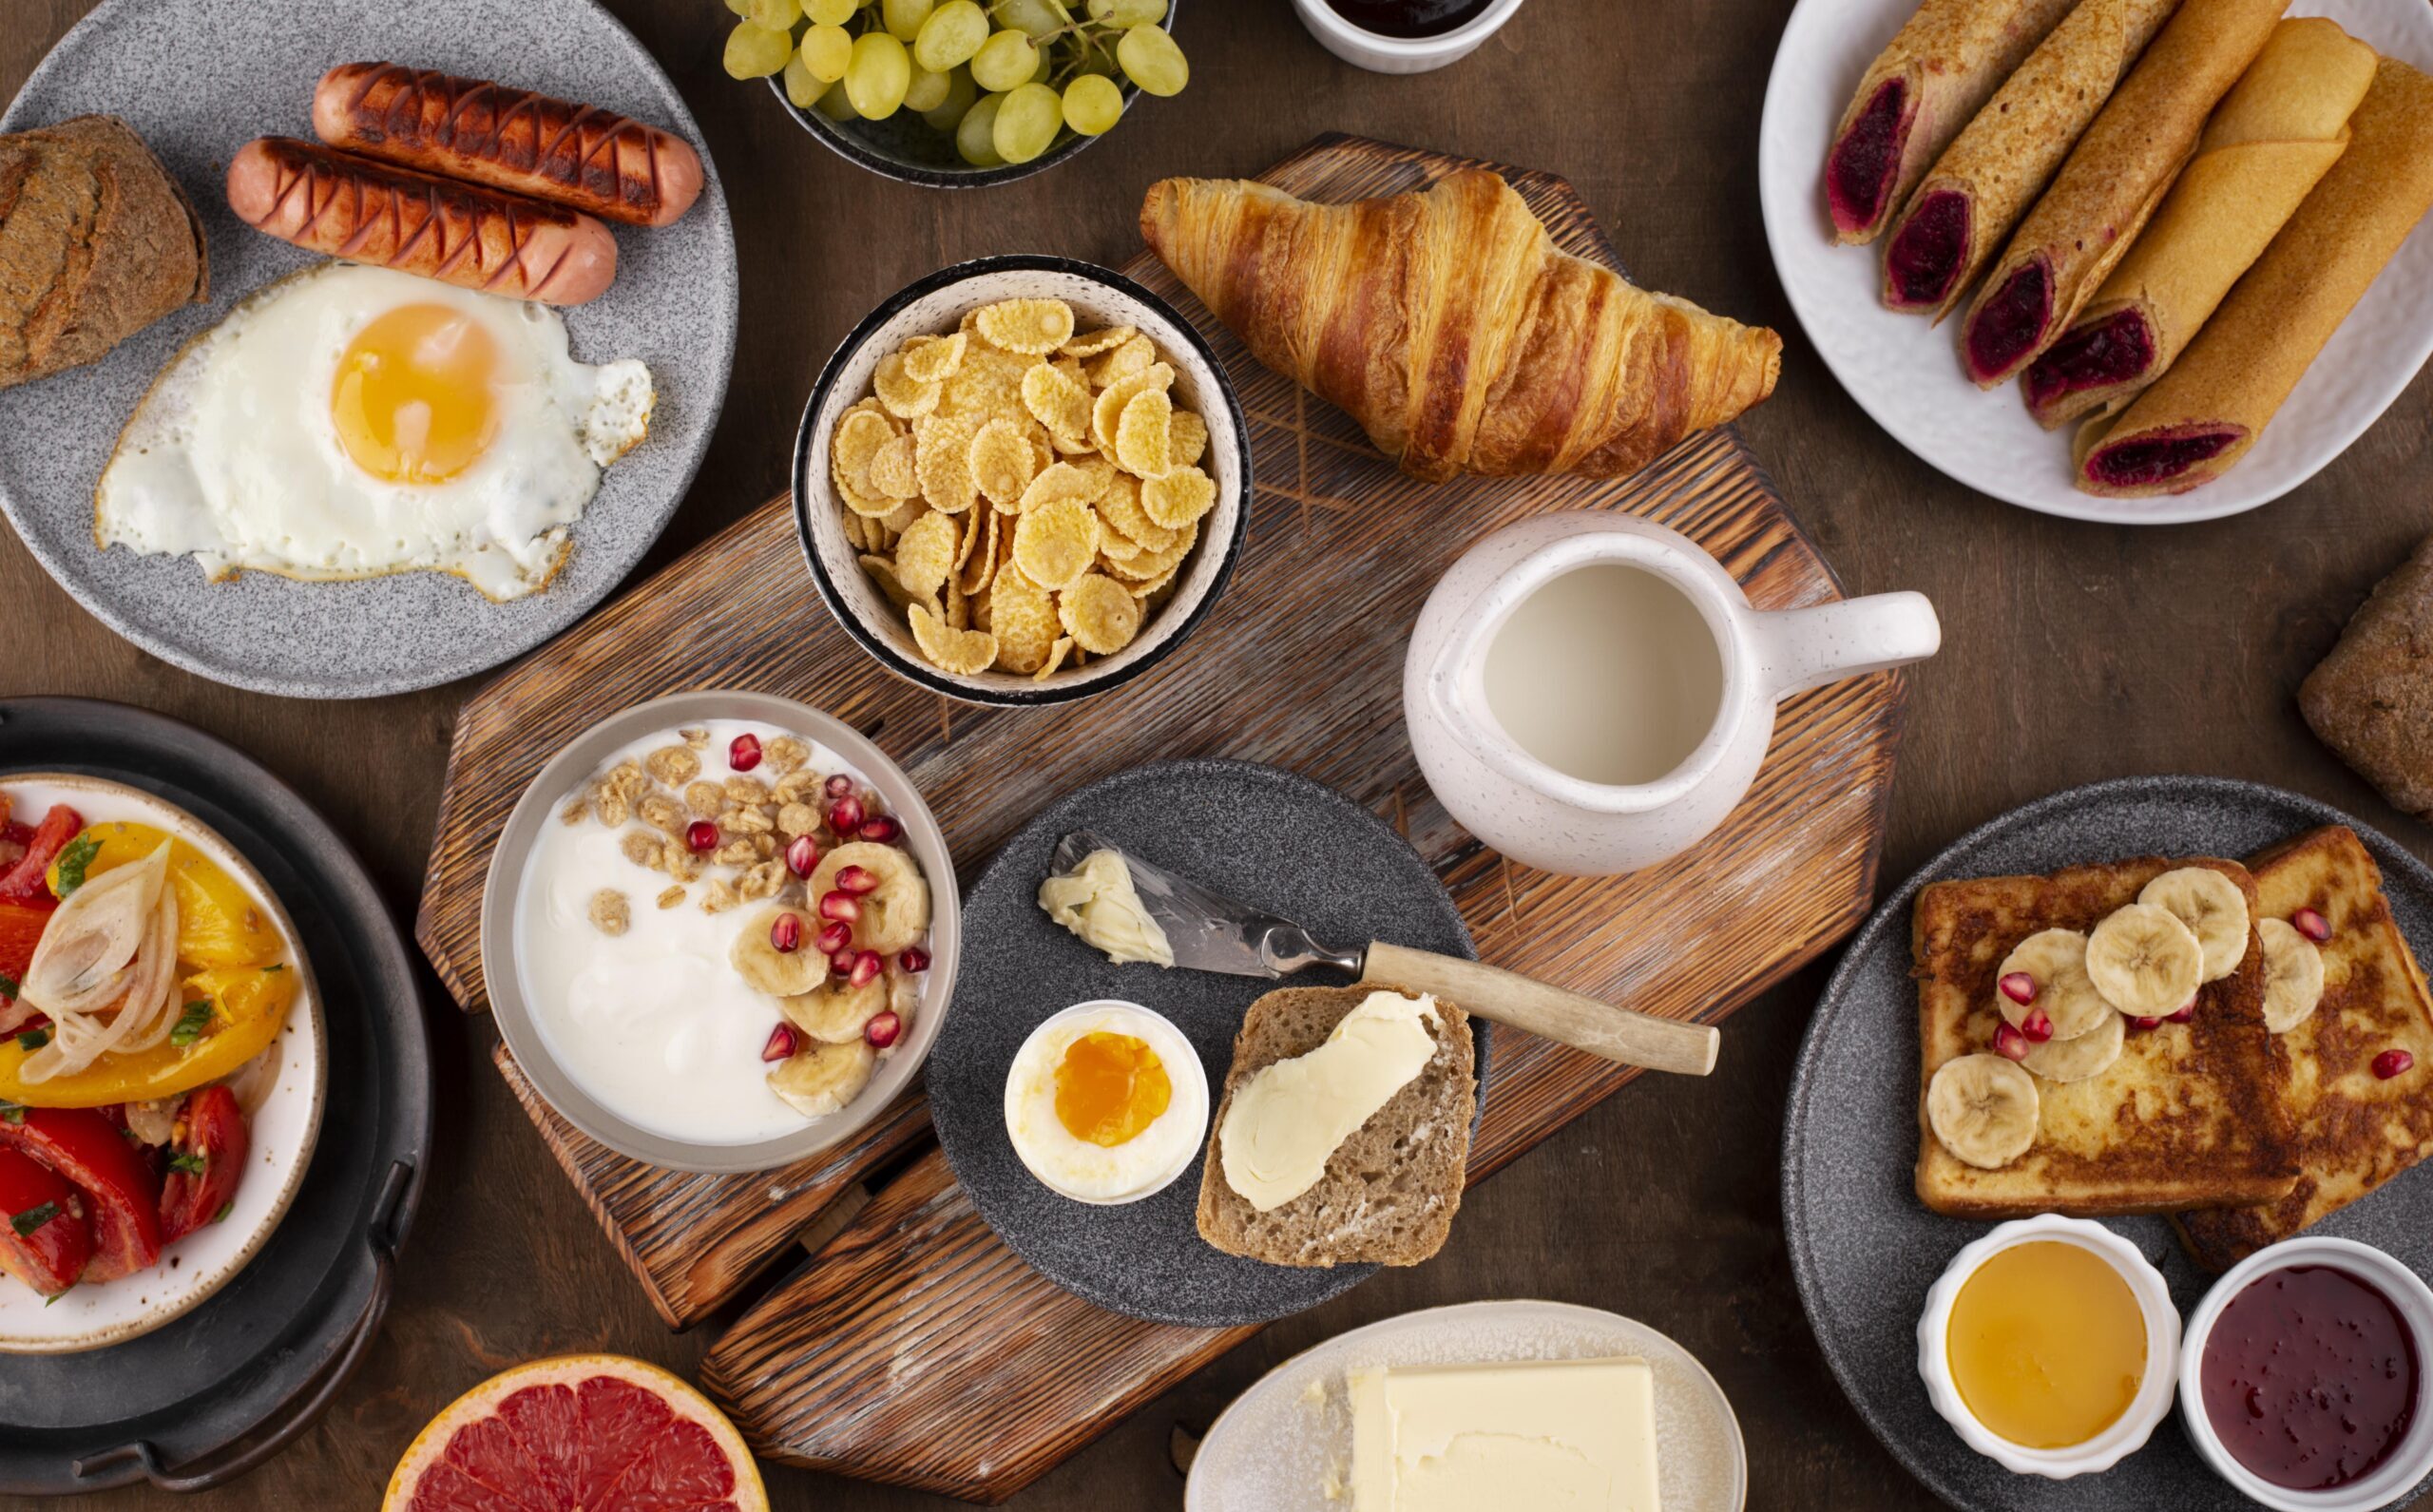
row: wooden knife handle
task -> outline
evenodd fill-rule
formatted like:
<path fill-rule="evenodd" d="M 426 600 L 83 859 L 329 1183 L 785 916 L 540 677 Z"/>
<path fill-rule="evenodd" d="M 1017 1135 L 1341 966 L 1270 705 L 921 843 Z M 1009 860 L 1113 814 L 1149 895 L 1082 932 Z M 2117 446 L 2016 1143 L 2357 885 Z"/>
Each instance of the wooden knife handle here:
<path fill-rule="evenodd" d="M 1619 1006 L 1484 964 L 1377 942 L 1368 947 L 1361 980 L 1443 995 L 1469 1012 L 1622 1063 L 1694 1076 L 1707 1076 L 1715 1065 L 1720 1035 L 1715 1027 L 1656 1017 Z"/>

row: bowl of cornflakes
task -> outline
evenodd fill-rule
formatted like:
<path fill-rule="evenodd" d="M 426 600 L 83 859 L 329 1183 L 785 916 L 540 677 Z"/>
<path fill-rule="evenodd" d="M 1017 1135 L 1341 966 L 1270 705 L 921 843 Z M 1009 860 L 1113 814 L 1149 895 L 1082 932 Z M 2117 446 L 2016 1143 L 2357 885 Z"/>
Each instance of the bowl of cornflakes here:
<path fill-rule="evenodd" d="M 1164 299 L 1119 274 L 1073 259 L 1021 254 L 957 264 L 914 283 L 880 306 L 845 339 L 820 374 L 797 438 L 793 480 L 798 533 L 815 586 L 844 629 L 893 673 L 960 700 L 1000 706 L 1040 706 L 1109 691 L 1170 655 L 1210 612 L 1230 577 L 1246 534 L 1252 472 L 1248 430 L 1230 379 L 1204 337 Z"/>

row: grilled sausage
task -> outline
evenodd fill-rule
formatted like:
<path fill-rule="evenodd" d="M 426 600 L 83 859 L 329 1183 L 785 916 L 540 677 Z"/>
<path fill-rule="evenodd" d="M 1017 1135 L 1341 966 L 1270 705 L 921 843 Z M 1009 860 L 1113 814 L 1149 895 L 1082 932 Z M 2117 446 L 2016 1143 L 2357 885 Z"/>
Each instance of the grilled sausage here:
<path fill-rule="evenodd" d="M 603 222 L 572 210 L 354 157 L 294 139 L 261 138 L 239 149 L 227 171 L 227 194 L 231 209 L 249 225 L 297 245 L 343 259 L 387 267 L 500 296 L 563 305 L 583 304 L 605 291 L 614 278 L 617 252 L 613 236 Z"/>
<path fill-rule="evenodd" d="M 673 222 L 692 205 L 703 184 L 702 162 L 690 144 L 668 133 L 618 114 L 483 81 L 382 63 L 348 63 L 332 68 L 316 89 L 313 119 L 317 137 L 332 146 L 434 174 L 467 179 L 626 223 L 658 226 Z"/>

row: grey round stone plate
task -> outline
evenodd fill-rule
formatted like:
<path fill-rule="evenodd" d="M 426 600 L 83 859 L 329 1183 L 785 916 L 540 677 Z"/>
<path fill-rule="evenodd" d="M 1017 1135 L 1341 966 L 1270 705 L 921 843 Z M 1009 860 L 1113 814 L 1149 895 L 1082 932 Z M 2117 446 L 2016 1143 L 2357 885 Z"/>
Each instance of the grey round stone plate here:
<path fill-rule="evenodd" d="M 2060 1482 L 2013 1474 L 1968 1449 L 1930 1405 L 1917 1372 L 1916 1326 L 1928 1290 L 1956 1253 L 1991 1226 L 1937 1216 L 1919 1204 L 1910 1185 L 1918 1137 L 1916 995 L 1910 949 L 1911 903 L 1922 885 L 1951 878 L 2045 872 L 2068 865 L 2148 854 L 2242 857 L 2305 829 L 2342 823 L 2356 831 L 2379 864 L 2397 924 L 2421 951 L 2433 938 L 2433 871 L 2386 837 L 2321 802 L 2267 786 L 2218 778 L 2154 775 L 2068 789 L 2013 811 L 1957 840 L 1885 901 L 1849 946 L 1811 1020 L 1789 1096 L 1783 1161 L 1785 1228 L 1799 1291 L 1821 1348 L 1849 1399 L 1892 1454 L 1940 1498 L 1965 1512 L 2227 1512 L 2254 1504 L 2212 1474 L 2174 1420 L 2112 1471 Z M 2433 1273 L 2433 1177 L 2412 1172 L 2313 1228 L 2383 1248 L 2421 1273 Z M 2160 1269 L 2184 1317 L 2212 1283 L 2186 1257 L 2162 1216 L 2106 1220 Z"/>
<path fill-rule="evenodd" d="M 27 129 L 87 112 L 124 116 L 163 160 L 201 213 L 208 234 L 211 298 L 148 326 L 94 364 L 0 392 L 0 507 L 40 562 L 78 603 L 150 653 L 213 679 L 263 692 L 313 698 L 373 697 L 438 684 L 497 665 L 569 626 L 623 580 L 670 519 L 699 464 L 723 397 L 734 349 L 738 284 L 733 234 L 719 180 L 699 130 L 673 86 L 628 30 L 590 0 L 105 0 L 59 43 L 0 119 L 0 132 Z M 607 295 L 563 313 L 579 361 L 640 358 L 650 368 L 658 396 L 648 439 L 603 473 L 600 489 L 573 528 L 571 555 L 547 589 L 508 603 L 492 603 L 457 577 L 426 572 L 350 583 L 298 584 L 264 572 L 210 584 L 191 558 L 99 550 L 92 538 L 92 491 L 125 422 L 161 367 L 246 294 L 321 258 L 242 225 L 225 207 L 225 165 L 243 144 L 262 134 L 310 139 L 314 86 L 331 65 L 354 59 L 393 61 L 511 83 L 621 111 L 686 138 L 702 153 L 707 181 L 699 202 L 672 227 L 617 228 L 620 272 Z"/>
<path fill-rule="evenodd" d="M 1253 763 L 1192 758 L 1134 768 L 1075 792 L 1050 807 L 999 851 L 965 902 L 962 960 L 951 1018 L 930 1052 L 926 1080 L 934 1123 L 953 1172 L 978 1212 L 1018 1254 L 1056 1284 L 1101 1307 L 1150 1321 L 1199 1327 L 1251 1326 L 1296 1313 L 1344 1292 L 1376 1270 L 1369 1264 L 1310 1269 L 1274 1266 L 1220 1253 L 1198 1237 L 1195 1215 L 1205 1155 L 1161 1193 L 1126 1206 L 1092 1206 L 1059 1196 L 1032 1177 L 1013 1150 L 1002 1116 L 1005 1079 L 1023 1042 L 1037 1024 L 1072 1004 L 1109 997 L 1138 1002 L 1170 1018 L 1199 1052 L 1216 1103 L 1231 1062 L 1232 1040 L 1250 1004 L 1277 986 L 1343 986 L 1344 974 L 1317 969 L 1280 982 L 1139 965 L 1118 967 L 1047 918 L 1035 900 L 1059 838 L 1085 827 L 1152 863 L 1189 876 L 1220 893 L 1305 924 L 1329 944 L 1393 943 L 1474 959 L 1466 927 L 1432 871 L 1404 840 L 1370 812 L 1308 778 Z M 1482 1107 L 1488 1075 L 1486 1024 L 1474 1019 Z"/>

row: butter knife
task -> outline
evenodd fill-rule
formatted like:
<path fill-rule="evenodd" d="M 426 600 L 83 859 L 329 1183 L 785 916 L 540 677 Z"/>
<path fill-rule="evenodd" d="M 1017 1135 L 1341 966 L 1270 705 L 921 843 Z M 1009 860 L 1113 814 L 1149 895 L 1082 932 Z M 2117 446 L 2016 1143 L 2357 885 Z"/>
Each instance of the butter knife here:
<path fill-rule="evenodd" d="M 1143 860 L 1088 831 L 1067 833 L 1056 847 L 1052 863 L 1060 873 L 1070 871 L 1096 850 L 1121 854 L 1142 906 L 1163 929 L 1178 967 L 1275 980 L 1315 966 L 1334 967 L 1365 981 L 1440 995 L 1477 1015 L 1616 1062 L 1657 1070 L 1704 1077 L 1715 1067 L 1720 1036 L 1715 1027 L 1647 1015 L 1480 963 L 1380 942 L 1345 949 L 1320 942 L 1302 924 L 1251 908 Z"/>

